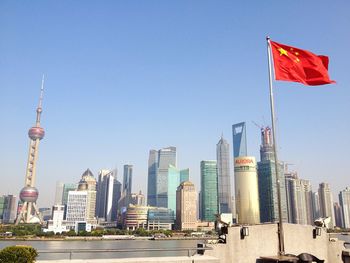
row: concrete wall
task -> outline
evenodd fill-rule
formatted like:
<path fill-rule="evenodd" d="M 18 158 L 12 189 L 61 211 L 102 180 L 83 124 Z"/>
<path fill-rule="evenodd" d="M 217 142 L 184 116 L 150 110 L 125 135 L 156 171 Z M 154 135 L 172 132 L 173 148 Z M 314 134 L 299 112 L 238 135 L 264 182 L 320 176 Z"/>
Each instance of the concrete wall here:
<path fill-rule="evenodd" d="M 262 224 L 249 226 L 249 235 L 242 239 L 240 234 L 241 226 L 228 228 L 227 244 L 208 245 L 214 248 L 205 252 L 205 254 L 219 258 L 221 263 L 255 263 L 262 256 L 274 256 L 278 254 L 279 249 L 277 224 Z M 314 227 L 310 226 L 291 224 L 284 224 L 285 248 L 286 254 L 291 254 L 298 255 L 302 253 L 308 253 L 312 254 L 328 263 L 342 263 L 341 254 L 344 249 L 342 241 L 332 240 L 323 228 L 321 235 L 314 238 L 313 231 Z"/>

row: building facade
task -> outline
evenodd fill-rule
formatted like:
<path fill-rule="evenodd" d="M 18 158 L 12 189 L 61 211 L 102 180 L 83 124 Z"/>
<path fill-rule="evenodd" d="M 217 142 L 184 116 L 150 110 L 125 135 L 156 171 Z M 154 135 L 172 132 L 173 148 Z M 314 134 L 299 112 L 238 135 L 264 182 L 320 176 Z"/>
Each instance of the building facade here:
<path fill-rule="evenodd" d="M 185 230 L 197 230 L 197 220 L 198 222 L 197 215 L 197 193 L 194 184 L 189 181 L 185 181 L 180 184 L 177 189 L 176 196 L 176 228 L 182 231 Z"/>
<path fill-rule="evenodd" d="M 258 179 L 259 191 L 260 213 L 260 220 L 262 223 L 267 222 L 279 222 L 278 201 L 278 192 L 276 178 L 278 173 L 278 179 L 280 183 L 280 189 L 281 207 L 282 213 L 281 217 L 283 222 L 287 222 L 288 220 L 286 193 L 285 181 L 283 165 L 280 163 L 277 165 L 278 169 L 277 174 L 275 167 L 275 160 L 274 156 L 271 130 L 269 127 L 261 128 L 261 135 L 262 143 L 260 147 L 260 162 L 258 162 Z"/>
<path fill-rule="evenodd" d="M 248 157 L 250 156 L 242 157 L 244 156 L 235 158 L 234 170 L 235 172 L 235 188 L 236 210 L 236 214 L 238 223 L 243 224 L 256 224 L 260 223 L 259 197 L 258 188 L 258 184 L 257 171 L 255 157 Z"/>
<path fill-rule="evenodd" d="M 231 188 L 231 171 L 230 167 L 231 159 L 229 145 L 227 141 L 222 136 L 218 143 L 216 147 L 217 161 L 217 165 L 218 187 L 218 201 L 219 213 L 232 213 L 232 206 L 231 199 L 232 201 Z"/>
<path fill-rule="evenodd" d="M 242 123 L 239 123 L 232 125 L 233 139 L 233 154 L 234 158 L 241 156 L 247 156 L 247 149 L 246 130 L 246 123 L 244 122 L 240 122 Z"/>
<path fill-rule="evenodd" d="M 321 183 L 318 190 L 319 196 L 320 211 L 321 217 L 329 217 L 331 218 L 331 222 L 329 223 L 329 227 L 333 228 L 335 224 L 335 219 L 333 205 L 333 198 L 332 193 L 330 187 L 328 183 Z"/>
<path fill-rule="evenodd" d="M 335 220 L 335 226 L 340 228 L 344 228 L 343 218 L 342 209 L 340 205 L 338 204 L 340 203 L 335 202 L 333 205 Z"/>
<path fill-rule="evenodd" d="M 68 196 L 66 212 L 66 226 L 70 229 L 75 229 L 76 223 L 76 222 L 87 221 L 88 209 L 88 192 L 86 191 L 69 191 Z"/>
<path fill-rule="evenodd" d="M 349 229 L 350 227 L 350 187 L 346 187 L 344 190 L 339 193 L 339 199 L 340 205 L 342 209 L 343 227 Z"/>
<path fill-rule="evenodd" d="M 168 203 L 168 175 L 169 165 L 176 167 L 176 147 L 169 147 L 158 150 L 151 150 L 149 155 L 148 170 L 148 197 L 147 199 L 148 205 L 160 207 L 167 207 Z"/>
<path fill-rule="evenodd" d="M 65 206 L 63 205 L 54 205 L 52 209 L 52 219 L 50 220 L 48 220 L 47 229 L 44 229 L 44 232 L 52 232 L 62 234 L 60 233 L 65 232 L 69 230 L 66 225 L 66 221 L 64 220 L 64 216 Z"/>
<path fill-rule="evenodd" d="M 13 195 L 4 195 L 0 197 L 0 222 L 1 222 L 5 224 L 14 223 L 16 219 L 17 213 L 17 197 Z"/>
<path fill-rule="evenodd" d="M 208 160 L 204 161 L 201 161 L 200 171 L 201 191 L 201 221 L 208 221 L 212 222 L 216 220 L 216 216 L 218 213 L 218 192 L 217 169 L 217 164 L 215 160 Z"/>

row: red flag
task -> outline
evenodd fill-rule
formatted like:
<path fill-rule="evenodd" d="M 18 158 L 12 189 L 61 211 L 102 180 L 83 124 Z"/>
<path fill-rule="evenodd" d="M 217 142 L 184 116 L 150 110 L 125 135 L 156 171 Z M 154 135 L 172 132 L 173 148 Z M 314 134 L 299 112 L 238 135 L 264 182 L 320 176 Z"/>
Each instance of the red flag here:
<path fill-rule="evenodd" d="M 309 51 L 289 46 L 282 44 L 276 42 L 270 41 L 273 56 L 275 75 L 275 79 L 280 80 L 298 82 L 302 83 L 306 85 L 319 85 L 335 83 L 336 82 L 330 79 L 328 73 L 328 64 L 329 60 L 327 56 L 318 55 L 314 54 Z"/>

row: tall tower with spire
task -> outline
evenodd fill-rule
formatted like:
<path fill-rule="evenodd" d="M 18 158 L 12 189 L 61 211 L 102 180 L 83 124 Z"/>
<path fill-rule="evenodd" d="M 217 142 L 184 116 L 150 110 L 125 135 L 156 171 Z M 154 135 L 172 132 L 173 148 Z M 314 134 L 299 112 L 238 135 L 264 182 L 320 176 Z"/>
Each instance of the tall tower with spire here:
<path fill-rule="evenodd" d="M 35 126 L 29 129 L 28 133 L 30 140 L 28 158 L 25 179 L 25 184 L 20 193 L 20 198 L 23 203 L 21 211 L 16 221 L 16 224 L 21 223 L 43 223 L 42 219 L 37 206 L 36 203 L 39 193 L 38 189 L 35 188 L 36 170 L 36 164 L 38 156 L 38 148 L 40 140 L 44 137 L 45 133 L 43 128 L 40 125 L 40 121 L 42 110 L 42 105 L 44 85 L 44 75 L 42 81 L 39 102 L 36 112 L 36 122 Z"/>

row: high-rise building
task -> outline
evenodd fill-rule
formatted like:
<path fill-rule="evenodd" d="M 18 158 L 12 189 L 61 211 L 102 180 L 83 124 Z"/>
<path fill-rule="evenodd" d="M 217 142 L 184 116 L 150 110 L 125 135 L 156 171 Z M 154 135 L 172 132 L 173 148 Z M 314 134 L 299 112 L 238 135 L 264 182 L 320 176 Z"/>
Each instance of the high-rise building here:
<path fill-rule="evenodd" d="M 246 123 L 244 122 L 240 122 L 242 123 L 239 123 L 232 125 L 233 139 L 233 154 L 234 158 L 241 156 L 247 156 L 247 149 L 246 130 Z"/>
<path fill-rule="evenodd" d="M 128 165 L 124 165 L 123 182 L 123 191 L 122 189 L 123 194 L 127 197 L 127 202 L 126 207 L 129 203 L 130 196 L 132 192 L 132 185 L 133 169 L 133 165 L 127 164 Z"/>
<path fill-rule="evenodd" d="M 228 142 L 222 136 L 218 143 L 216 147 L 217 161 L 217 165 L 218 187 L 218 199 L 219 213 L 232 213 L 231 200 L 232 197 L 231 192 L 231 175 L 230 162 L 231 160 L 230 155 L 230 151 Z"/>
<path fill-rule="evenodd" d="M 313 214 L 313 219 L 314 221 L 319 218 L 321 217 L 320 206 L 319 193 L 317 192 L 313 192 L 312 194 L 312 198 Z"/>
<path fill-rule="evenodd" d="M 117 217 L 118 210 L 122 209 L 118 206 L 118 199 L 119 201 L 121 197 L 121 193 L 122 185 L 117 179 L 114 180 L 113 193 L 113 199 L 112 204 L 113 202 L 112 211 L 112 215 L 111 220 L 113 221 L 117 221 L 118 218 Z M 117 178 L 116 170 L 114 170 L 115 174 L 114 175 L 115 178 Z"/>
<path fill-rule="evenodd" d="M 320 183 L 318 191 L 319 195 L 320 211 L 321 217 L 329 217 L 331 218 L 331 222 L 329 223 L 329 227 L 333 228 L 334 227 L 335 219 L 333 205 L 333 197 L 328 183 Z"/>
<path fill-rule="evenodd" d="M 153 150 L 150 151 L 148 167 L 148 199 L 147 201 L 149 205 L 159 207 L 167 207 L 168 203 L 168 173 L 169 165 L 172 165 L 176 167 L 176 147 L 169 147 L 158 150 L 159 151 Z"/>
<path fill-rule="evenodd" d="M 83 174 L 78 186 L 78 191 L 86 191 L 87 193 L 87 206 L 86 217 L 89 222 L 93 223 L 93 220 L 95 220 L 96 212 L 96 186 L 97 182 L 92 173 L 88 168 Z"/>
<path fill-rule="evenodd" d="M 268 127 L 261 129 L 261 133 L 262 143 L 260 149 L 260 162 L 258 162 L 258 179 L 259 191 L 260 213 L 260 218 L 261 222 L 275 222 L 279 221 L 278 200 L 278 195 L 276 179 L 276 173 L 274 156 L 273 149 L 273 144 L 271 136 L 271 129 Z M 288 220 L 287 206 L 286 195 L 285 180 L 283 166 L 280 162 L 278 165 L 278 176 L 280 184 L 280 189 L 281 207 L 282 213 L 281 217 L 283 222 L 287 222 Z"/>
<path fill-rule="evenodd" d="M 68 197 L 69 190 L 70 191 L 75 191 L 77 188 L 78 187 L 77 184 L 71 183 L 65 183 L 63 186 L 62 201 L 62 205 L 67 205 Z"/>
<path fill-rule="evenodd" d="M 216 216 L 218 213 L 218 193 L 217 170 L 217 164 L 215 160 L 207 160 L 205 161 L 201 161 L 200 173 L 201 183 L 201 217 L 202 221 L 212 221 L 212 222 L 216 220 Z"/>
<path fill-rule="evenodd" d="M 56 182 L 56 186 L 55 199 L 54 204 L 57 205 L 55 204 L 59 205 L 62 204 L 63 195 L 64 183 L 60 182 Z"/>
<path fill-rule="evenodd" d="M 117 202 L 113 202 L 114 195 L 114 191 L 117 191 L 117 189 L 114 189 L 115 181 L 116 179 L 114 175 L 115 173 L 109 170 L 101 170 L 99 173 L 97 185 L 96 209 L 96 216 L 105 220 L 110 223 L 115 216 L 112 214 L 117 212 L 116 211 Z"/>
<path fill-rule="evenodd" d="M 340 205 L 338 204 L 340 203 L 335 202 L 333 205 L 334 210 L 335 222 L 335 226 L 342 228 L 344 227 L 343 218 L 342 209 Z"/>
<path fill-rule="evenodd" d="M 39 102 L 36 112 L 36 121 L 35 126 L 29 129 L 28 133 L 30 140 L 30 145 L 28 155 L 26 172 L 25 179 L 25 185 L 22 189 L 20 193 L 20 198 L 23 203 L 21 210 L 16 220 L 16 224 L 23 222 L 24 223 L 43 223 L 40 213 L 36 204 L 38 198 L 39 192 L 37 188 L 35 188 L 36 170 L 36 164 L 38 157 L 38 149 L 40 140 L 44 139 L 45 132 L 41 125 L 40 121 L 41 117 L 44 85 L 44 76 L 42 82 L 40 95 Z"/>
<path fill-rule="evenodd" d="M 197 193 L 194 184 L 189 181 L 185 181 L 180 184 L 177 189 L 176 196 L 176 225 L 177 229 L 182 230 L 197 230 Z"/>
<path fill-rule="evenodd" d="M 189 177 L 189 169 L 180 170 L 175 167 L 176 166 L 170 165 L 169 164 L 168 173 L 168 192 L 167 190 L 168 195 L 167 198 L 168 202 L 166 207 L 172 209 L 176 215 L 176 192 L 178 187 L 182 182 L 187 181 L 188 181 Z"/>
<path fill-rule="evenodd" d="M 235 163 L 234 167 L 235 175 L 235 188 L 236 210 L 237 217 L 238 223 L 243 224 L 256 224 L 260 223 L 259 199 L 258 186 L 258 182 L 256 164 L 255 157 L 248 157 L 250 156 L 242 157 L 244 156 L 235 158 Z"/>
<path fill-rule="evenodd" d="M 142 193 L 140 189 L 139 193 L 133 193 L 131 194 L 131 198 L 130 203 L 134 205 L 144 206 L 145 204 L 145 197 Z"/>
<path fill-rule="evenodd" d="M 88 217 L 88 191 L 85 191 L 81 190 L 79 191 L 69 191 L 68 196 L 67 206 L 66 213 L 66 226 L 71 229 L 75 229 L 76 222 L 87 221 Z"/>
<path fill-rule="evenodd" d="M 346 187 L 343 191 L 340 191 L 339 195 L 339 199 L 340 205 L 342 209 L 343 222 L 343 226 L 348 229 L 350 228 L 350 187 Z"/>
<path fill-rule="evenodd" d="M 311 184 L 308 180 L 299 179 L 296 172 L 292 172 L 287 171 L 285 172 L 286 188 L 287 202 L 288 212 L 288 222 L 298 224 L 306 224 L 313 225 L 312 195 L 312 191 Z"/>
<path fill-rule="evenodd" d="M 7 224 L 10 223 L 14 223 L 16 219 L 17 213 L 17 197 L 13 195 L 5 195 L 1 197 L 0 198 L 0 222 Z"/>

